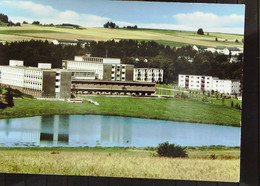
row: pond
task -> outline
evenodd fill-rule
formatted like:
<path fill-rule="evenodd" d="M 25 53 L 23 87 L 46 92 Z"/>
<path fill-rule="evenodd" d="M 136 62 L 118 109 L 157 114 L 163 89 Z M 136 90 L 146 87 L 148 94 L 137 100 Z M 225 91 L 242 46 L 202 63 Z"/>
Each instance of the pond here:
<path fill-rule="evenodd" d="M 56 115 L 54 116 L 41 116 L 24 118 L 4 119 L 0 119 L 0 147 L 13 147 L 36 146 L 46 147 L 56 146 L 77 147 L 86 146 L 93 147 L 98 146 L 109 147 L 113 146 L 128 147 L 145 147 L 149 146 L 154 147 L 160 143 L 168 141 L 182 146 L 208 146 L 213 145 L 236 146 L 240 146 L 240 141 L 241 129 L 238 127 L 234 127 L 215 125 L 181 122 L 162 120 L 146 119 L 126 117 L 95 115 Z"/>

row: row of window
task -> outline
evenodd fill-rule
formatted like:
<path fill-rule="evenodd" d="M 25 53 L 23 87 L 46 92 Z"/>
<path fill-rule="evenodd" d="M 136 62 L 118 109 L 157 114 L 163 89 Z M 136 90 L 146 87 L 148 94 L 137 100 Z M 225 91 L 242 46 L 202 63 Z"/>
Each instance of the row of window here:
<path fill-rule="evenodd" d="M 137 72 L 143 72 L 141 71 L 148 72 L 161 72 L 164 70 L 155 69 L 135 69 L 135 72 L 137 70 Z"/>
<path fill-rule="evenodd" d="M 87 61 L 92 62 L 103 62 L 103 59 L 101 58 L 85 57 L 83 57 L 83 60 L 87 62 Z"/>
<path fill-rule="evenodd" d="M 204 79 L 206 78 L 204 76 L 187 76 L 181 75 L 180 78 L 184 78 L 187 77 L 185 78 L 198 79 Z M 205 79 L 209 80 L 211 78 L 209 77 L 208 77 Z"/>

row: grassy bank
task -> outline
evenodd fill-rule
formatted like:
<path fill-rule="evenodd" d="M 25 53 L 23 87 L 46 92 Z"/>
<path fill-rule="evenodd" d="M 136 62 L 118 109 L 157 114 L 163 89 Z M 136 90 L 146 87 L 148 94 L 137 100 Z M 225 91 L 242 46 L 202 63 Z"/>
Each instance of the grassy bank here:
<path fill-rule="evenodd" d="M 169 99 L 165 98 L 154 98 L 132 97 L 115 97 L 93 96 L 87 97 L 99 103 L 99 107 L 86 101 L 82 103 L 72 103 L 57 101 L 52 101 L 29 99 L 16 99 L 14 107 L 5 109 L 0 111 L 0 118 L 27 117 L 41 115 L 73 114 L 93 114 L 110 115 L 134 117 L 180 121 L 203 123 L 215 124 L 233 126 L 239 126 L 240 124 L 241 111 L 236 109 L 221 105 L 211 104 L 189 99 L 173 98 Z"/>
<path fill-rule="evenodd" d="M 239 171 L 240 167 L 239 162 L 239 149 L 224 149 L 214 150 L 214 153 L 223 158 L 212 159 L 212 150 L 208 149 L 188 149 L 189 158 L 167 158 L 157 157 L 155 151 L 135 148 L 20 148 L 1 148 L 0 155 L 0 172 L 7 172 L 12 173 L 17 172 L 22 173 L 45 174 L 87 175 L 96 176 L 136 177 L 174 179 L 220 181 L 239 181 Z"/>

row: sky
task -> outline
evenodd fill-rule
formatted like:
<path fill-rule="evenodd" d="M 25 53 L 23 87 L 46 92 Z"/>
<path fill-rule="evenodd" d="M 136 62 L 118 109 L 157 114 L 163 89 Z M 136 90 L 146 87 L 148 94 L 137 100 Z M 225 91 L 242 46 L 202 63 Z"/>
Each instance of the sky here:
<path fill-rule="evenodd" d="M 25 21 L 31 23 L 34 21 L 39 21 L 43 24 L 57 24 L 68 23 L 75 24 L 86 27 L 102 27 L 105 22 L 112 21 L 121 27 L 126 26 L 132 26 L 136 25 L 140 28 L 150 28 L 176 30 L 183 30 L 196 31 L 200 28 L 203 28 L 204 32 L 218 32 L 244 34 L 244 13 L 245 9 L 244 5 L 233 4 L 211 4 L 189 3 L 179 3 L 130 1 L 96 0 L 13 0 L 0 0 L 0 12 L 8 16 L 10 20 L 16 23 Z"/>

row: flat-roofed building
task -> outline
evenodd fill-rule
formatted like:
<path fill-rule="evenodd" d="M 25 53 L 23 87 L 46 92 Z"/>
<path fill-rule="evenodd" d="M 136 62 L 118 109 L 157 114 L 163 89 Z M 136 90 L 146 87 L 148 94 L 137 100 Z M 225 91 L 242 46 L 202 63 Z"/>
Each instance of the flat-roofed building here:
<path fill-rule="evenodd" d="M 0 82 L 2 85 L 9 86 L 12 88 L 17 89 L 24 93 L 35 97 L 52 98 L 59 98 L 63 99 L 70 98 L 72 93 L 77 92 L 77 93 L 90 94 L 94 93 L 97 94 L 110 94 L 133 95 L 139 95 L 143 96 L 148 95 L 156 95 L 156 84 L 151 82 L 137 82 L 133 81 L 134 65 L 115 63 L 116 64 L 111 63 L 93 62 L 77 61 L 63 60 L 63 69 L 52 69 L 50 63 L 39 63 L 37 67 L 29 67 L 23 66 L 23 61 L 10 60 L 9 66 L 0 66 Z"/>
<path fill-rule="evenodd" d="M 44 64 L 38 64 L 39 68 L 35 67 L 28 67 L 20 65 L 14 66 L 14 60 L 9 60 L 9 66 L 0 66 L 0 82 L 2 85 L 9 86 L 12 88 L 17 89 L 26 94 L 32 95 L 36 97 L 59 98 L 70 98 L 71 94 L 71 75 L 72 73 L 66 70 L 58 69 L 51 69 L 51 64 L 46 63 Z"/>
<path fill-rule="evenodd" d="M 134 65 L 124 64 L 104 64 L 103 79 L 103 80 L 110 81 L 133 81 L 133 75 Z"/>
<path fill-rule="evenodd" d="M 62 63 L 62 67 L 63 69 L 72 70 L 77 70 L 84 71 L 82 70 L 90 71 L 94 71 L 96 75 L 96 78 L 102 80 L 103 78 L 103 63 L 99 62 L 91 62 L 79 61 L 67 60 L 63 60 Z"/>
<path fill-rule="evenodd" d="M 147 82 L 154 82 L 159 83 L 163 82 L 163 69 L 153 68 L 134 68 L 134 81 Z"/>
<path fill-rule="evenodd" d="M 181 87 L 186 88 L 192 90 L 200 90 L 211 91 L 212 89 L 212 81 L 213 77 L 209 76 L 191 75 L 189 75 L 179 74 L 178 81 L 178 86 Z"/>
<path fill-rule="evenodd" d="M 236 80 L 214 79 L 213 78 L 212 89 L 212 90 L 217 91 L 221 93 L 226 93 L 233 94 L 240 93 L 241 86 L 240 81 Z"/>
<path fill-rule="evenodd" d="M 76 61 L 94 62 L 97 62 L 107 64 L 120 64 L 121 62 L 120 58 L 108 58 L 96 57 L 92 57 L 89 55 L 86 55 L 82 56 L 75 56 L 74 59 Z"/>
<path fill-rule="evenodd" d="M 132 65 L 128 65 L 120 64 L 121 62 L 119 58 L 108 58 L 94 57 L 90 57 L 90 55 L 86 55 L 84 56 L 76 56 L 75 55 L 74 60 L 63 60 L 62 63 L 62 67 L 63 69 L 72 70 L 91 71 L 95 72 L 96 79 L 101 80 L 114 80 L 131 81 L 133 80 L 133 76 L 131 72 L 130 73 L 130 69 L 133 71 Z M 114 72 L 115 65 L 117 69 L 121 69 L 118 71 Z M 118 73 L 116 74 L 112 75 L 114 74 L 112 73 Z"/>
<path fill-rule="evenodd" d="M 94 94 L 123 95 L 133 95 L 148 96 L 155 95 L 156 93 L 156 83 L 145 82 L 121 81 L 113 81 L 93 80 L 72 80 L 72 85 L 71 89 L 73 94 Z"/>
<path fill-rule="evenodd" d="M 178 79 L 178 86 L 184 88 L 192 90 L 212 91 L 217 91 L 221 93 L 232 94 L 237 94 L 241 93 L 241 84 L 239 80 L 232 80 L 220 79 L 216 77 L 199 75 L 195 75 L 179 74 Z"/>

